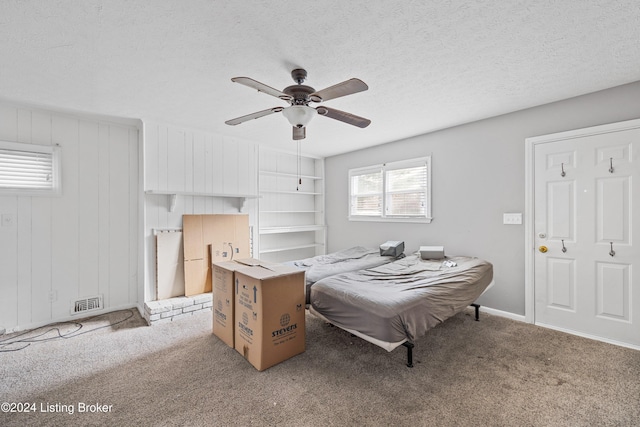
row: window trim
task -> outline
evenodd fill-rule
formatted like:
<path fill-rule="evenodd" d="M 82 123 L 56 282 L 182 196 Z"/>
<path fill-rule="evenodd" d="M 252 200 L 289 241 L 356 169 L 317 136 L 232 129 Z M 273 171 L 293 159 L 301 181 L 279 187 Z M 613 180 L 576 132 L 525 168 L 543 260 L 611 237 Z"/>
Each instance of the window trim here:
<path fill-rule="evenodd" d="M 9 195 L 20 196 L 58 196 L 62 194 L 61 165 L 61 149 L 59 145 L 42 145 L 26 143 L 12 142 L 0 140 L 0 149 L 12 150 L 35 153 L 42 153 L 51 154 L 52 168 L 52 184 L 51 188 L 43 189 L 12 188 L 0 187 L 0 195 L 11 196 Z"/>
<path fill-rule="evenodd" d="M 362 167 L 348 170 L 348 221 L 389 222 L 420 223 L 432 223 L 432 202 L 431 197 L 432 193 L 431 186 L 431 156 L 423 157 Z M 426 202 L 425 216 L 407 216 L 393 215 L 387 216 L 386 212 L 387 186 L 387 171 L 416 167 L 417 166 L 426 165 L 426 177 L 427 181 L 425 190 Z M 382 171 L 382 206 L 380 215 L 354 215 L 351 213 L 352 191 L 352 177 L 377 170 Z"/>

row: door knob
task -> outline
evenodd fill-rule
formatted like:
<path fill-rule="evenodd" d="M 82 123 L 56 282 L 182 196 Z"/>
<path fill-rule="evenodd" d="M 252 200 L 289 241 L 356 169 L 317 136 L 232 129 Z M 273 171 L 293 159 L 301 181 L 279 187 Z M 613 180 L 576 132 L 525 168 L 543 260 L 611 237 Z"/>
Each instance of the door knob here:
<path fill-rule="evenodd" d="M 549 249 L 545 246 L 541 246 L 540 245 L 539 250 L 542 253 L 546 253 L 548 250 Z"/>

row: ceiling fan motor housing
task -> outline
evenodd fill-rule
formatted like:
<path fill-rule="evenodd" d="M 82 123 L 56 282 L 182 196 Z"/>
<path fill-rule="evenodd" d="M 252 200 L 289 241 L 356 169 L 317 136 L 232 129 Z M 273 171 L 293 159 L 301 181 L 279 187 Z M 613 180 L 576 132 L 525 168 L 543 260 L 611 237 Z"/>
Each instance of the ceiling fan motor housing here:
<path fill-rule="evenodd" d="M 303 85 L 295 85 L 287 87 L 283 91 L 284 93 L 291 96 L 292 98 L 290 101 L 291 105 L 307 105 L 312 100 L 309 95 L 315 92 L 315 89 L 309 86 Z"/>

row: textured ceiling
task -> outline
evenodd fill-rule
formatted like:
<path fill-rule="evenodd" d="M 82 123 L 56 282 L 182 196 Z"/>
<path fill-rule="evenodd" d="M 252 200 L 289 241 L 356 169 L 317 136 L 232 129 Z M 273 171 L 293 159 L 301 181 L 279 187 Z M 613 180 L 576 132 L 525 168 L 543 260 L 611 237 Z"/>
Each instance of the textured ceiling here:
<path fill-rule="evenodd" d="M 316 155 L 329 156 L 640 80 L 640 3 L 636 0 L 431 1 L 333 0 L 319 1 L 113 0 L 1 0 L 0 5 L 0 98 L 34 105 L 122 117 L 155 120 L 295 150 L 289 123 L 278 113 L 232 127 L 223 121 L 271 107 L 287 105 L 278 99 L 231 82 L 230 77 L 247 76 L 280 90 L 294 83 L 289 74 L 293 68 L 302 67 L 310 73 L 306 83 L 318 90 L 356 76 L 370 85 L 368 91 L 328 101 L 325 105 L 371 119 L 373 123 L 364 130 L 324 117 L 315 117 L 308 127 L 302 150 Z"/>

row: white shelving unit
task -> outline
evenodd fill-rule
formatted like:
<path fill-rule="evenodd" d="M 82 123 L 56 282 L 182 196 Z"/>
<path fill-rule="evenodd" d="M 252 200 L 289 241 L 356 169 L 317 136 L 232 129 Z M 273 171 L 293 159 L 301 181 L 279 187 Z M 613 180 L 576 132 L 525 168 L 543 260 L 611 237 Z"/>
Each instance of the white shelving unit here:
<path fill-rule="evenodd" d="M 259 192 L 260 196 L 259 207 L 259 257 L 267 261 L 282 262 L 305 258 L 326 253 L 326 231 L 324 211 L 324 159 L 315 158 L 261 148 L 259 160 Z"/>
<path fill-rule="evenodd" d="M 168 208 L 169 212 L 173 212 L 176 205 L 176 200 L 178 195 L 191 196 L 207 197 L 230 198 L 238 200 L 238 211 L 241 212 L 247 199 L 259 198 L 260 196 L 256 194 L 238 194 L 216 193 L 190 192 L 184 191 L 174 191 L 168 190 L 164 191 L 154 190 L 148 190 L 144 193 L 152 195 L 164 195 L 168 196 Z"/>
<path fill-rule="evenodd" d="M 302 226 L 290 226 L 264 227 L 260 229 L 260 235 L 269 234 L 294 233 L 304 232 L 309 231 L 322 231 L 325 227 L 321 225 L 306 225 Z"/>

